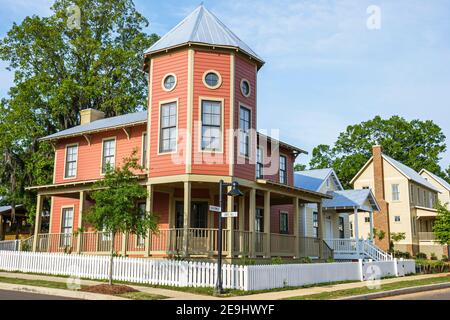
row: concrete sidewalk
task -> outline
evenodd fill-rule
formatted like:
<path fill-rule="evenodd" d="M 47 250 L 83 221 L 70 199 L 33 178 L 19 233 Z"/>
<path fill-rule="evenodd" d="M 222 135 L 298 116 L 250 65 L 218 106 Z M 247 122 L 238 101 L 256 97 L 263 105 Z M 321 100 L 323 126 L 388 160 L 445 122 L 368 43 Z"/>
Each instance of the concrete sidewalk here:
<path fill-rule="evenodd" d="M 136 285 L 129 285 L 137 290 L 151 294 L 166 296 L 170 300 L 257 300 L 276 300 L 327 292 L 364 287 L 368 284 L 364 282 L 354 282 L 342 284 L 329 285 L 314 287 L 271 292 L 248 295 L 222 298 L 173 290 L 148 287 Z M 17 273 L 0 272 L 0 277 L 18 278 L 32 280 L 41 280 L 57 282 L 67 282 L 68 278 L 40 275 Z M 381 280 L 381 284 L 384 284 L 416 280 L 433 278 L 446 276 L 450 276 L 448 273 L 436 274 L 411 276 Z M 88 280 L 80 280 L 81 285 L 91 285 L 104 284 L 104 282 Z M 52 289 L 53 290 L 59 290 L 61 295 L 66 291 L 70 293 L 69 297 L 74 297 L 70 290 Z M 90 299 L 87 295 L 84 299 Z M 11 285 L 16 287 L 19 285 Z M 102 297 L 96 297 L 100 299 Z"/>

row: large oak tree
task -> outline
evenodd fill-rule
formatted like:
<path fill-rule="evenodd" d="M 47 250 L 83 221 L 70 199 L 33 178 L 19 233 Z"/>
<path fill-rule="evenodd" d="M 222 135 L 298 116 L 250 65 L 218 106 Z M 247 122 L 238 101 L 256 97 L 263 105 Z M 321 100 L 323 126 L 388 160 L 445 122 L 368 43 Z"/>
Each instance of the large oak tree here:
<path fill-rule="evenodd" d="M 144 30 L 150 22 L 136 10 L 132 0 L 76 0 L 72 1 L 56 0 L 52 8 L 53 14 L 47 17 L 28 16 L 19 24 L 14 23 L 4 39 L 0 39 L 0 59 L 8 62 L 10 70 L 14 71 L 14 85 L 9 92 L 9 96 L 1 101 L 0 109 L 0 180 L 2 201 L 16 204 L 24 202 L 28 205 L 28 209 L 33 213 L 34 200 L 27 201 L 24 186 L 51 182 L 53 163 L 52 147 L 46 143 L 38 144 L 38 138 L 79 124 L 79 114 L 81 109 L 92 108 L 104 111 L 107 116 L 118 115 L 146 108 L 147 88 L 147 78 L 142 70 L 143 62 L 143 52 L 159 38 L 154 34 L 147 34 Z M 79 23 L 73 9 L 73 4 L 79 8 Z"/>
<path fill-rule="evenodd" d="M 341 133 L 333 146 L 320 145 L 313 149 L 310 165 L 312 169 L 333 167 L 345 187 L 350 187 L 350 181 L 370 158 L 372 154 L 372 146 L 376 144 L 382 145 L 384 153 L 418 171 L 424 168 L 440 176 L 447 178 L 439 165 L 442 153 L 446 152 L 445 136 L 440 127 L 430 120 L 425 121 L 417 120 L 408 121 L 398 115 L 385 120 L 377 115 L 374 119 L 346 127 L 346 131 Z"/>

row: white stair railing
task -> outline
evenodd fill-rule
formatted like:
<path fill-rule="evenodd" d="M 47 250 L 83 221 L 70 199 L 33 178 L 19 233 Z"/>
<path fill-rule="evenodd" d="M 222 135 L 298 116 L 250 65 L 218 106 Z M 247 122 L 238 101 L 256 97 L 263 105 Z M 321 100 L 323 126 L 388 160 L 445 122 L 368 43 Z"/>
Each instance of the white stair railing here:
<path fill-rule="evenodd" d="M 389 261 L 393 260 L 393 259 L 392 255 L 382 250 L 372 243 L 371 241 L 367 240 L 360 240 L 358 241 L 359 243 L 360 251 L 371 258 L 376 261 Z"/>
<path fill-rule="evenodd" d="M 325 239 L 326 242 L 333 251 L 336 256 L 343 255 L 350 258 L 364 259 L 366 258 L 371 259 L 375 261 L 388 261 L 393 260 L 392 255 L 382 250 L 375 245 L 370 241 L 361 239 L 358 240 L 354 239 Z"/>

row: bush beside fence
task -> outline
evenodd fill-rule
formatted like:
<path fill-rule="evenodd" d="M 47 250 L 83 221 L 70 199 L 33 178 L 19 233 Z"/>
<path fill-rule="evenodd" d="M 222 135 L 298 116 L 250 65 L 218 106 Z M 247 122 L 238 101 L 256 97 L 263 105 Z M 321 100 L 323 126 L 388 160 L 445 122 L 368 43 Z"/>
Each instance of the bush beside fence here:
<path fill-rule="evenodd" d="M 223 268 L 223 286 L 228 289 L 251 290 L 261 290 L 277 288 L 299 286 L 342 281 L 359 281 L 368 280 L 367 274 L 373 274 L 374 270 L 379 271 L 378 277 L 401 276 L 415 272 L 415 261 L 395 261 L 379 262 L 354 262 L 274 265 L 241 266 L 225 264 Z M 114 257 L 113 280 L 155 285 L 162 285 L 182 287 L 214 287 L 216 282 L 216 263 L 196 262 L 120 257 Z M 109 256 L 98 256 L 56 253 L 47 253 L 0 251 L 0 270 L 15 272 L 37 273 L 100 280 L 106 280 L 108 276 Z"/>

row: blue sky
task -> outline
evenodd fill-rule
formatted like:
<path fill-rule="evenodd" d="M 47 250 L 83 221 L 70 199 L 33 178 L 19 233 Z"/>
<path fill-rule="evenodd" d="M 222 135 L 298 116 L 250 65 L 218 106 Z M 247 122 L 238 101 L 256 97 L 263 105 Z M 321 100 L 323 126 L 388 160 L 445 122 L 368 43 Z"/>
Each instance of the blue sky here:
<path fill-rule="evenodd" d="M 332 144 L 339 133 L 349 125 L 370 119 L 377 115 L 385 117 L 399 115 L 409 119 L 431 119 L 443 128 L 450 148 L 450 21 L 448 17 L 450 2 L 446 0 L 280 0 L 263 0 L 229 1 L 206 0 L 205 5 L 211 10 L 243 40 L 251 46 L 267 62 L 258 75 L 258 128 L 280 128 L 280 138 L 310 151 L 318 144 Z M 152 22 L 147 31 L 163 35 L 196 7 L 200 1 L 179 1 L 173 0 L 157 1 L 135 0 L 136 8 Z M 14 21 L 18 23 L 27 15 L 50 15 L 51 0 L 0 0 L 0 37 L 4 36 Z M 366 11 L 369 5 L 377 5 L 381 10 L 381 30 L 369 30 L 365 24 L 369 16 Z M 0 97 L 5 96 L 12 83 L 12 75 L 5 70 L 5 63 L 0 61 Z M 445 154 L 441 164 L 445 167 L 450 166 L 450 151 Z M 302 162 L 308 161 L 309 157 L 302 156 Z"/>

